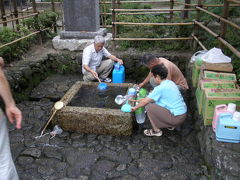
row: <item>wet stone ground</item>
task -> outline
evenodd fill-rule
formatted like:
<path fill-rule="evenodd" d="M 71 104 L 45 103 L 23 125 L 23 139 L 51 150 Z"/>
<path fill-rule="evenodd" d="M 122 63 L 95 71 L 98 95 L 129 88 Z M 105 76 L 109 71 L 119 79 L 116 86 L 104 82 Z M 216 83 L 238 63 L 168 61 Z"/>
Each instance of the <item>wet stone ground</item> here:
<path fill-rule="evenodd" d="M 182 131 L 174 131 L 164 130 L 163 137 L 147 137 L 143 135 L 141 131 L 136 130 L 132 136 L 126 137 L 116 137 L 108 135 L 82 134 L 71 132 L 65 132 L 53 138 L 48 135 L 36 140 L 35 137 L 40 135 L 40 129 L 48 119 L 50 115 L 50 110 L 56 100 L 60 99 L 63 95 L 79 77 L 78 75 L 53 75 L 41 83 L 38 87 L 34 89 L 31 95 L 31 101 L 21 102 L 18 106 L 23 112 L 23 129 L 17 130 L 11 125 L 9 125 L 11 147 L 13 156 L 20 179 L 24 180 L 53 179 L 71 180 L 75 179 L 84 180 L 120 179 L 125 180 L 199 180 L 203 180 L 207 179 L 207 172 L 206 167 L 203 163 L 198 144 L 195 138 L 196 135 L 194 131 L 187 135 L 183 135 Z M 143 127 L 150 127 L 148 120 Z M 50 132 L 53 127 L 49 127 L 46 132 Z"/>

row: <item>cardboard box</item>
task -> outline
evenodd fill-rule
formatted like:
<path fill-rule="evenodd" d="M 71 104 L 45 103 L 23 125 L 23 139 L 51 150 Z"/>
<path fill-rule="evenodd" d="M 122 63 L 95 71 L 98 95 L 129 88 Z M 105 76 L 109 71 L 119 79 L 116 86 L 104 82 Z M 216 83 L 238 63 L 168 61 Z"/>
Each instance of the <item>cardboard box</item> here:
<path fill-rule="evenodd" d="M 233 71 L 233 67 L 231 63 L 210 63 L 204 62 L 203 65 L 203 69 L 207 70 L 216 71 L 228 72 L 232 72 Z"/>
<path fill-rule="evenodd" d="M 201 68 L 201 66 L 198 66 L 195 62 L 192 72 L 192 83 L 193 87 L 197 87 L 198 82 L 200 74 Z"/>
<path fill-rule="evenodd" d="M 204 123 L 204 125 L 211 125 L 214 113 L 214 109 L 216 105 L 223 104 L 233 103 L 237 105 L 237 109 L 239 112 L 240 106 L 240 89 L 227 89 L 228 92 L 221 90 L 205 90 L 205 94 L 203 100 L 203 107 L 202 112 Z"/>
<path fill-rule="evenodd" d="M 205 80 L 212 80 L 227 81 L 236 82 L 237 78 L 236 80 L 236 75 L 233 73 L 224 73 L 220 72 L 208 71 L 204 70 L 203 72 L 202 70 L 202 79 Z"/>
<path fill-rule="evenodd" d="M 208 81 L 202 80 L 200 80 L 199 83 L 198 88 L 197 88 L 195 93 L 197 101 L 197 105 L 199 114 L 202 114 L 202 106 L 204 95 L 204 91 L 206 90 L 210 90 L 214 91 L 214 90 L 219 92 L 220 90 L 227 91 L 227 89 L 236 89 L 236 84 L 234 82 L 220 81 L 212 81 L 206 80 Z"/>

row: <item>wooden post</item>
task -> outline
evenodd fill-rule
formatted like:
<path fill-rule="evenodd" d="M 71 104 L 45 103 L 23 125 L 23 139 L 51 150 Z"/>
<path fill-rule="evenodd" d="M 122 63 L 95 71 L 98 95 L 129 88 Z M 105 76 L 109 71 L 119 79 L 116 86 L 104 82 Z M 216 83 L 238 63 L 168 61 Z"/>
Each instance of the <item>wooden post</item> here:
<path fill-rule="evenodd" d="M 7 25 L 8 24 L 4 21 L 6 21 L 5 12 L 4 4 L 3 0 L 0 0 L 0 4 L 1 16 L 2 21 L 4 22 L 3 25 L 4 26 L 6 27 Z"/>
<path fill-rule="evenodd" d="M 224 7 L 223 18 L 228 19 L 229 13 L 229 4 L 228 0 L 224 0 Z M 227 29 L 227 25 L 226 23 L 222 21 L 221 24 L 221 36 L 224 40 L 225 36 Z M 224 47 L 222 43 L 221 42 L 220 40 L 220 48 L 222 49 Z"/>
<path fill-rule="evenodd" d="M 117 34 L 116 30 L 117 32 L 116 26 L 114 22 L 116 22 L 116 12 L 115 14 L 116 5 L 115 0 L 112 0 L 112 36 L 113 40 L 112 47 L 114 53 L 116 48 L 114 37 L 115 39 L 116 37 L 116 32 Z"/>
<path fill-rule="evenodd" d="M 15 30 L 15 27 L 13 19 L 14 19 L 12 9 L 12 1 L 10 0 L 9 2 L 9 6 L 11 19 L 12 21 L 11 20 L 13 30 Z"/>
<path fill-rule="evenodd" d="M 34 13 L 38 13 L 37 10 L 36 5 L 36 1 L 35 0 L 31 0 Z M 40 31 L 39 36 L 39 42 L 41 46 L 42 44 L 42 38 L 41 29 L 37 29 Z M 37 19 L 39 17 L 37 16 L 33 17 Z"/>
<path fill-rule="evenodd" d="M 16 25 L 18 31 L 19 29 L 18 24 L 19 26 L 19 20 L 17 19 L 18 17 L 18 12 L 16 0 L 12 0 L 13 7 L 14 9 L 14 13 L 13 13 L 16 19 L 16 22 L 15 20 L 17 27 Z"/>
<path fill-rule="evenodd" d="M 199 26 L 195 24 L 194 27 L 194 34 L 198 39 L 199 37 L 198 38 L 199 35 Z M 199 23 L 200 17 L 200 10 L 197 9 L 196 17 L 196 21 L 198 21 Z M 193 44 L 193 51 L 196 51 L 197 49 L 197 43 L 194 39 Z M 199 7 L 202 7 L 202 0 L 198 0 L 197 4 L 198 4 Z"/>
<path fill-rule="evenodd" d="M 117 0 L 116 4 L 117 3 L 116 5 L 116 9 L 119 9 L 120 7 L 120 0 Z"/>
<path fill-rule="evenodd" d="M 182 17 L 183 19 L 187 19 L 188 17 L 188 13 L 189 15 L 188 11 L 183 11 L 182 13 Z M 190 4 L 191 2 L 191 0 L 185 0 L 184 9 L 188 9 L 189 7 L 190 6 L 185 4 Z"/>
<path fill-rule="evenodd" d="M 54 31 L 54 33 L 57 33 L 57 24 L 56 23 L 57 19 L 55 19 L 55 21 L 53 25 Z M 52 7 L 52 11 L 55 12 L 55 5 L 54 0 L 51 0 Z"/>
<path fill-rule="evenodd" d="M 173 9 L 174 5 L 174 0 L 170 0 L 170 9 Z M 173 16 L 173 11 L 170 11 L 170 20 L 172 20 Z"/>

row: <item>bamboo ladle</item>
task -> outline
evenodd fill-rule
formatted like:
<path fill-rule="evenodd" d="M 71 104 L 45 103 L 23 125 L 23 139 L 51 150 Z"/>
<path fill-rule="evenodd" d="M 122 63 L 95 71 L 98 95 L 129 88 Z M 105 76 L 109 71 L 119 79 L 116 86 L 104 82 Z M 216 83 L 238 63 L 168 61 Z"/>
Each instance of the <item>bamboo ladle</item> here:
<path fill-rule="evenodd" d="M 64 107 L 64 103 L 61 101 L 59 101 L 55 103 L 54 106 L 54 111 L 49 119 L 44 126 L 41 132 L 40 138 L 42 136 L 45 130 L 51 121 L 54 116 L 56 112 Z"/>

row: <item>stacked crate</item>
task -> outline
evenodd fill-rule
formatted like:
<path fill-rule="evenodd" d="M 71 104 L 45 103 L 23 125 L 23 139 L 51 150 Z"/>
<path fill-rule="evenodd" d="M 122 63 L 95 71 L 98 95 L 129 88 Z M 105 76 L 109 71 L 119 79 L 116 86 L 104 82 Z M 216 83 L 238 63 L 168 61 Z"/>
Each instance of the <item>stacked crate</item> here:
<path fill-rule="evenodd" d="M 213 117 L 214 111 L 215 106 L 221 104 L 236 103 L 239 110 L 240 106 L 240 89 L 237 88 L 236 83 L 237 81 L 235 73 L 228 73 L 232 71 L 232 66 L 230 63 L 220 64 L 215 64 L 203 63 L 200 68 L 198 66 L 199 71 L 198 78 L 193 75 L 191 76 L 196 79 L 192 79 L 195 84 L 195 80 L 198 79 L 196 87 L 196 93 L 195 93 L 197 101 L 197 105 L 199 114 L 203 116 L 204 125 L 211 125 Z"/>

